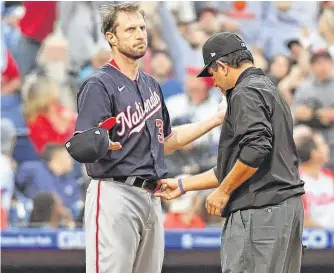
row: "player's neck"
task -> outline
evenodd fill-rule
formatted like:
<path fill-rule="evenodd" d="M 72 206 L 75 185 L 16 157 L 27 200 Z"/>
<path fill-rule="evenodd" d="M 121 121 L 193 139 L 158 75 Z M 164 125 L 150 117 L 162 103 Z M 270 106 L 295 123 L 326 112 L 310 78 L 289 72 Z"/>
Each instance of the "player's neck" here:
<path fill-rule="evenodd" d="M 135 80 L 137 76 L 139 68 L 139 65 L 137 60 L 134 60 L 129 58 L 124 55 L 120 54 L 116 54 L 111 58 L 113 58 L 121 72 L 131 79 L 131 80 Z"/>

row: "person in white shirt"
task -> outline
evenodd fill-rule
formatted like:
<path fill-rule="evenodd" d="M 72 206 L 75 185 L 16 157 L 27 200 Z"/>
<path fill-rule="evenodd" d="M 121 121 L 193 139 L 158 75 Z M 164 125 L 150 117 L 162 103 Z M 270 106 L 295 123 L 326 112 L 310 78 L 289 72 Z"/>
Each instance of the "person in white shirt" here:
<path fill-rule="evenodd" d="M 313 228 L 317 227 L 330 228 L 334 228 L 334 172 L 323 168 L 328 161 L 330 156 L 329 148 L 323 137 L 320 133 L 314 132 L 311 134 L 305 131 L 304 137 L 299 136 L 297 141 L 295 141 L 300 159 L 300 174 L 301 178 L 305 183 L 304 187 L 305 191 L 305 195 L 303 195 L 303 200 L 305 215 L 304 226 Z"/>
<path fill-rule="evenodd" d="M 200 70 L 199 68 L 191 67 L 187 67 L 187 73 L 184 84 L 184 93 L 171 96 L 166 100 L 166 105 L 169 110 L 170 119 L 172 124 L 177 119 L 183 118 L 188 119 L 192 122 L 196 122 L 201 120 L 204 118 L 209 116 L 216 111 L 218 106 L 222 99 L 222 97 L 218 97 L 217 94 L 210 90 L 212 87 L 211 83 L 206 79 L 196 77 Z M 218 147 L 220 132 L 220 126 L 212 130 L 207 134 L 194 141 L 194 145 L 198 147 L 211 147 L 215 154 Z M 225 96 L 222 100 L 226 102 Z"/>
<path fill-rule="evenodd" d="M 318 28 L 320 35 L 323 37 L 327 44 L 327 51 L 329 52 L 333 59 L 334 59 L 334 9 L 328 9 L 325 9 L 323 13 L 319 19 Z"/>
<path fill-rule="evenodd" d="M 14 190 L 14 170 L 13 166 L 12 153 L 16 137 L 16 131 L 14 126 L 12 122 L 8 119 L 1 118 L 1 143 L 0 164 L 1 168 L 0 169 L 0 176 L 1 198 L 1 206 L 5 209 L 8 214 L 11 202 Z"/>

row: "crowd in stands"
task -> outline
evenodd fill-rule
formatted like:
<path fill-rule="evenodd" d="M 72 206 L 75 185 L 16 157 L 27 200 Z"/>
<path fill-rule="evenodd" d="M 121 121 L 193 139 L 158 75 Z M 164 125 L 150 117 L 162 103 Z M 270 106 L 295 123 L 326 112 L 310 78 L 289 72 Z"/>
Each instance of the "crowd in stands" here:
<path fill-rule="evenodd" d="M 294 137 L 300 160 L 300 175 L 305 184 L 304 206 L 306 227 L 334 227 L 334 1 L 307 2 L 271 1 L 170 1 L 166 2 L 141 2 L 145 11 L 149 40 L 147 53 L 140 61 L 141 69 L 153 76 L 161 85 L 173 126 L 200 120 L 215 112 L 223 97 L 210 78 L 195 78 L 203 64 L 201 47 L 212 34 L 221 31 L 232 31 L 240 34 L 253 54 L 255 65 L 263 70 L 277 87 L 282 97 L 290 105 L 295 124 Z M 76 92 L 83 81 L 110 59 L 111 49 L 99 29 L 99 11 L 101 6 L 110 2 L 81 2 L 73 1 L 35 2 L 25 1 L 19 2 L 1 1 L 1 143 L 0 165 L 1 207 L 1 229 L 26 226 L 43 228 L 82 227 L 85 192 L 89 181 L 84 166 L 72 160 L 64 147 L 64 142 L 73 134 L 76 117 Z M 166 157 L 170 177 L 192 175 L 208 170 L 217 164 L 216 159 L 220 130 L 219 127 L 186 147 Z M 176 200 L 162 202 L 166 228 L 200 228 L 221 226 L 224 219 L 207 215 L 204 205 L 210 190 L 197 193 L 189 193 Z"/>

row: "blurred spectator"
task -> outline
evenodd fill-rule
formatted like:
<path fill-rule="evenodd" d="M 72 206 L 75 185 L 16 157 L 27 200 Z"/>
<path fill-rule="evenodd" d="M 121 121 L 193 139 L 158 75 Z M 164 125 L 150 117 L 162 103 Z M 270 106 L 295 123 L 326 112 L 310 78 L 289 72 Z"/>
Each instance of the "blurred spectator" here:
<path fill-rule="evenodd" d="M 300 174 L 301 178 L 305 183 L 304 187 L 305 189 L 305 195 L 303 195 L 303 200 L 305 212 L 305 219 L 304 223 L 305 227 L 323 227 L 334 228 L 334 174 L 332 171 L 324 169 L 325 164 L 328 162 L 330 155 L 328 146 L 320 133 L 314 133 L 311 135 L 305 134 L 303 138 L 300 138 L 298 142 L 296 142 L 298 152 L 300 159 Z"/>
<path fill-rule="evenodd" d="M 291 1 L 275 1 L 277 2 L 272 2 L 265 12 L 266 16 L 262 22 L 261 27 L 256 45 L 263 53 L 267 59 L 269 59 L 276 55 L 284 54 L 284 55 L 288 54 L 288 50 L 286 46 L 287 42 L 293 39 L 298 38 L 303 26 L 305 25 L 305 20 L 312 16 L 306 15 L 303 7 Z M 313 9 L 307 9 L 309 14 Z M 308 6 L 304 4 L 305 9 Z"/>
<path fill-rule="evenodd" d="M 105 41 L 104 37 L 99 30 L 99 8 L 102 2 L 84 1 L 60 1 L 60 12 L 59 17 L 61 29 L 68 42 L 69 48 L 69 72 L 73 77 L 77 77 L 77 76 L 83 67 L 90 63 L 97 51 L 98 45 L 103 42 L 108 45 L 107 41 Z"/>
<path fill-rule="evenodd" d="M 161 51 L 160 52 L 156 52 L 153 56 L 151 64 L 152 68 L 152 75 L 159 83 L 161 87 L 164 97 L 165 101 L 168 97 L 179 94 L 183 92 L 183 89 L 182 82 L 171 77 L 173 65 L 171 60 L 165 52 Z"/>
<path fill-rule="evenodd" d="M 73 161 L 63 145 L 57 144 L 48 144 L 41 155 L 42 161 L 38 161 L 24 162 L 18 169 L 16 177 L 17 197 L 21 201 L 29 206 L 29 202 L 40 192 L 52 192 L 57 193 L 66 207 L 70 208 L 74 217 L 78 216 L 82 208 L 83 204 L 81 196 L 81 190 L 79 181 L 74 176 L 73 171 Z"/>
<path fill-rule="evenodd" d="M 24 102 L 25 115 L 30 133 L 30 137 L 38 152 L 42 151 L 46 144 L 51 142 L 63 144 L 73 135 L 75 123 L 76 114 L 62 105 L 60 102 L 60 97 L 59 90 L 55 84 L 48 78 L 42 76 L 35 79 L 31 79 L 31 83 L 29 80 L 23 94 Z"/>
<path fill-rule="evenodd" d="M 168 172 L 169 177 L 174 177 L 183 174 L 189 174 L 194 175 L 208 170 L 212 168 L 216 165 L 216 154 L 214 154 L 206 147 L 196 147 L 192 142 L 182 148 L 166 156 L 165 162 L 167 166 Z M 170 124 L 173 126 L 178 126 L 184 124 L 191 123 L 190 119 L 186 117 L 177 118 Z"/>
<path fill-rule="evenodd" d="M 217 32 L 219 27 L 217 23 L 217 19 L 216 18 L 219 11 L 217 9 L 208 7 L 209 8 L 204 8 L 199 11 L 198 18 L 199 27 L 209 36 L 211 36 Z"/>
<path fill-rule="evenodd" d="M 11 53 L 8 49 L 5 49 L 5 53 L 6 59 L 5 58 L 6 67 L 2 70 L 1 91 L 1 116 L 6 118 L 11 119 L 17 129 L 21 130 L 26 127 L 25 123 L 21 109 L 21 95 L 20 97 L 21 76 L 16 62 Z"/>
<path fill-rule="evenodd" d="M 0 230 L 2 230 L 8 228 L 7 213 L 5 209 L 1 206 L 0 211 L 1 209 L 0 214 L 1 215 Z"/>
<path fill-rule="evenodd" d="M 295 143 L 297 147 L 299 146 L 301 142 L 303 142 L 306 137 L 312 137 L 312 136 L 314 132 L 311 128 L 305 125 L 298 125 L 293 128 L 293 138 Z"/>
<path fill-rule="evenodd" d="M 88 77 L 97 69 L 106 64 L 107 62 L 111 57 L 111 50 L 108 44 L 104 44 L 106 45 L 99 47 L 95 54 L 92 58 L 87 65 L 83 66 L 83 67 L 79 74 L 79 78 L 80 82 L 82 82 Z"/>
<path fill-rule="evenodd" d="M 68 44 L 67 42 L 60 33 L 56 33 L 49 36 L 43 41 L 37 60 L 37 66 L 29 76 L 33 75 L 37 76 L 42 75 L 46 77 L 56 84 L 61 93 L 59 97 L 60 101 L 64 106 L 68 107 L 72 110 L 76 109 L 76 86 L 72 84 L 69 77 L 67 72 L 68 64 Z"/>
<path fill-rule="evenodd" d="M 288 56 L 282 55 L 278 55 L 274 57 L 269 61 L 269 69 L 267 75 L 271 80 L 275 86 L 278 86 L 281 80 L 289 74 L 291 67 L 291 61 Z"/>
<path fill-rule="evenodd" d="M 294 96 L 296 91 L 304 81 L 305 80 L 305 76 L 302 70 L 299 65 L 294 65 L 291 69 L 289 74 L 279 82 L 278 87 L 278 89 L 281 95 L 286 102 L 290 105 L 292 104 Z"/>
<path fill-rule="evenodd" d="M 0 47 L 1 53 L 1 71 L 2 73 L 7 64 L 6 63 L 6 55 L 7 47 L 5 42 L 5 38 L 4 31 L 1 31 L 1 49 Z M 4 1 L 1 1 L 0 6 L 1 4 L 1 17 L 3 17 L 4 13 L 5 5 Z M 1 29 L 5 28 L 4 27 L 4 24 L 2 19 L 1 21 Z"/>
<path fill-rule="evenodd" d="M 192 22 L 196 20 L 196 12 L 194 4 L 192 1 L 166 1 L 165 3 L 169 10 L 173 13 L 174 17 L 178 19 L 181 22 Z"/>
<path fill-rule="evenodd" d="M 300 42 L 296 39 L 292 39 L 287 42 L 287 46 L 290 52 L 290 55 L 292 59 L 296 62 L 300 55 L 303 49 L 303 48 Z"/>
<path fill-rule="evenodd" d="M 323 13 L 320 17 L 318 27 L 320 35 L 326 40 L 328 48 L 327 49 L 328 51 L 331 55 L 334 60 L 334 8 L 331 9 L 327 8 L 329 9 L 325 9 Z"/>
<path fill-rule="evenodd" d="M 26 127 L 25 123 L 21 109 L 21 101 L 20 90 L 21 80 L 19 70 L 17 64 L 9 50 L 5 48 L 4 50 L 5 56 L 5 63 L 6 65 L 2 71 L 1 90 L 1 116 L 6 118 L 11 119 L 15 127 L 20 130 Z"/>
<path fill-rule="evenodd" d="M 169 176 L 172 177 L 182 174 L 190 174 L 194 175 L 208 170 L 212 168 L 216 165 L 216 156 L 206 147 L 201 147 L 195 146 L 191 143 L 182 148 L 167 156 L 165 160 L 167 167 Z"/>
<path fill-rule="evenodd" d="M 21 83 L 19 70 L 17 64 L 9 50 L 6 50 L 6 64 L 7 64 L 5 68 L 2 72 L 1 87 L 1 95 L 10 95 L 16 91 L 18 91 Z"/>
<path fill-rule="evenodd" d="M 199 204 L 200 204 L 197 192 L 188 192 L 188 193 L 178 198 L 179 199 L 172 200 L 169 208 L 169 212 L 166 214 L 164 222 L 164 228 L 174 229 L 181 228 L 185 228 L 189 229 L 196 228 L 196 229 L 205 228 L 205 222 L 196 212 L 199 208 Z"/>
<path fill-rule="evenodd" d="M 267 71 L 268 69 L 268 63 L 267 61 L 261 52 L 257 51 L 254 51 L 253 56 L 254 62 L 254 66 L 263 70 L 263 71 Z"/>
<path fill-rule="evenodd" d="M 14 6 L 7 8 L 4 9 L 2 17 L 2 30 L 4 37 L 4 42 L 5 42 L 8 49 L 12 54 L 16 52 L 16 48 L 21 37 L 21 32 L 19 26 L 19 22 L 24 15 L 24 8 L 20 5 L 14 5 Z"/>
<path fill-rule="evenodd" d="M 38 228 L 47 228 L 45 229 L 54 228 L 61 228 L 59 227 L 68 228 L 73 228 L 75 225 L 70 214 L 67 209 L 62 203 L 62 201 L 58 198 L 56 194 L 54 194 L 47 192 L 42 192 L 37 194 L 33 200 L 33 208 L 30 217 L 29 223 L 29 227 Z"/>
<path fill-rule="evenodd" d="M 212 85 L 211 78 L 197 78 L 196 76 L 201 70 L 193 67 L 188 67 L 184 85 L 185 93 L 180 94 L 169 97 L 166 101 L 166 105 L 169 111 L 171 123 L 177 118 L 191 117 L 191 122 L 200 121 L 214 113 L 215 113 L 220 102 L 214 92 L 209 91 Z M 203 145 L 215 153 L 218 143 L 221 128 L 217 127 L 194 142 L 195 146 Z"/>
<path fill-rule="evenodd" d="M 332 154 L 334 154 L 334 73 L 334 69 L 333 60 L 328 52 L 316 52 L 311 59 L 311 66 L 312 76 L 303 83 L 296 91 L 293 106 L 294 117 L 297 123 L 307 125 L 315 129 L 319 129 L 328 143 Z M 334 171 L 334 157 L 332 157 L 329 166 Z"/>
<path fill-rule="evenodd" d="M 257 41 L 261 33 L 265 27 L 265 21 L 270 14 L 269 12 L 270 8 L 273 4 L 273 2 L 267 1 L 230 1 L 224 3 L 226 7 L 222 7 L 223 14 L 228 18 L 223 18 L 222 24 L 227 31 L 237 32 L 243 38 L 244 42 L 248 45 L 254 45 Z"/>
<path fill-rule="evenodd" d="M 29 73 L 36 65 L 36 57 L 42 42 L 53 30 L 54 25 L 56 18 L 57 1 L 43 1 L 39 2 L 29 1 L 23 1 L 22 3 L 25 9 L 25 13 L 23 17 L 20 22 L 20 27 L 22 35 L 18 43 L 15 53 L 14 57 L 18 63 L 20 72 L 23 76 Z"/>
<path fill-rule="evenodd" d="M 12 154 L 15 143 L 16 136 L 16 132 L 15 128 L 13 124 L 10 120 L 6 119 L 1 119 L 1 146 L 0 163 L 1 169 L 0 167 L 1 199 L 1 206 L 8 214 L 10 207 L 15 185 L 14 180 L 14 173 L 16 166 L 15 162 L 12 157 Z"/>
<path fill-rule="evenodd" d="M 203 61 L 200 48 L 205 41 L 205 39 L 202 34 L 203 30 L 200 30 L 198 26 L 190 24 L 187 25 L 188 28 L 184 36 L 178 30 L 176 21 L 173 17 L 172 13 L 166 6 L 165 2 L 162 1 L 157 3 L 158 14 L 160 21 L 159 27 L 160 33 L 162 38 L 166 44 L 168 49 L 171 56 L 172 61 L 174 65 L 174 74 L 177 80 L 183 81 L 186 73 L 185 67 L 190 66 L 203 67 Z M 188 39 L 187 41 L 186 36 Z"/>

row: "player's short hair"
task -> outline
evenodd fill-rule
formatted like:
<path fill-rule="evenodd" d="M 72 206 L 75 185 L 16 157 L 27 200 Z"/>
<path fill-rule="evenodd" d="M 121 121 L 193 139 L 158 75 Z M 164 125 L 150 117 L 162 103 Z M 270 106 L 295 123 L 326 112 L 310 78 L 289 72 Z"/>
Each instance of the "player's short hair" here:
<path fill-rule="evenodd" d="M 228 65 L 234 68 L 238 68 L 244 63 L 250 63 L 254 64 L 254 60 L 252 55 L 250 51 L 248 50 L 238 50 L 238 51 L 228 54 L 219 58 L 214 62 L 213 61 L 212 67 L 216 72 L 217 70 L 217 62 L 219 61 Z"/>
<path fill-rule="evenodd" d="M 144 10 L 141 9 L 139 4 L 137 3 L 117 3 L 119 4 L 103 5 L 101 9 L 101 31 L 104 35 L 107 32 L 115 33 L 116 28 L 117 26 L 116 22 L 119 12 L 133 13 L 137 13 L 138 11 L 145 19 L 145 15 Z"/>
<path fill-rule="evenodd" d="M 311 158 L 311 153 L 317 146 L 314 140 L 314 134 L 310 135 L 308 135 L 306 136 L 297 143 L 296 144 L 298 155 L 300 162 L 303 163 L 308 162 Z"/>

